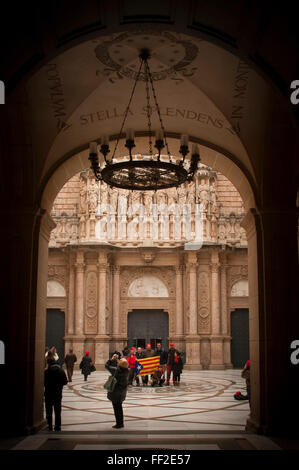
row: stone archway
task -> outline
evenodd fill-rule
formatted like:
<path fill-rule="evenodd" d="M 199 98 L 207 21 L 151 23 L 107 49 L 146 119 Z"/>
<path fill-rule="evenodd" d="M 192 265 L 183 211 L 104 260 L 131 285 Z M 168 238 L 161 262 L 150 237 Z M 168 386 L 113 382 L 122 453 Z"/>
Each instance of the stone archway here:
<path fill-rule="evenodd" d="M 127 336 L 127 316 L 129 311 L 140 308 L 146 308 L 147 303 L 150 308 L 162 309 L 169 313 L 169 331 L 170 337 L 173 330 L 173 325 L 175 314 L 175 299 L 165 299 L 140 297 L 135 299 L 128 296 L 128 289 L 134 279 L 139 277 L 138 271 L 133 278 L 129 278 L 124 292 L 124 285 L 121 289 L 125 298 L 120 298 L 121 318 L 122 330 L 120 333 L 120 342 L 115 344 L 115 348 L 119 350 L 123 348 L 125 339 Z M 66 176 L 72 176 L 72 174 L 77 172 L 78 168 L 82 169 L 87 164 L 87 151 L 73 156 L 58 168 L 49 181 L 44 191 L 43 200 L 46 207 L 50 207 L 50 204 L 56 195 L 55 191 L 67 180 Z M 206 149 L 207 161 L 215 163 L 218 169 L 226 172 L 230 177 L 234 177 L 237 185 L 239 186 L 241 194 L 246 198 L 246 206 L 249 207 L 254 199 L 253 192 L 248 181 L 244 176 L 239 176 L 242 174 L 240 169 L 233 162 L 229 166 L 225 164 L 227 157 L 214 154 L 212 149 Z M 249 266 L 253 280 L 256 274 L 257 265 L 255 263 Z M 255 241 L 251 233 L 251 249 L 256 250 Z M 251 312 L 254 312 L 255 305 L 251 303 Z M 251 212 L 248 212 L 245 220 L 250 217 Z M 192 337 L 190 342 L 189 350 L 192 346 Z M 203 152 L 203 160 L 205 156 L 205 149 Z M 171 292 L 171 283 L 168 288 Z M 255 372 L 259 375 L 259 369 Z M 65 170 L 67 164 L 68 171 Z M 157 277 L 161 277 L 160 272 Z M 208 161 L 209 155 L 211 159 Z M 243 225 L 245 229 L 248 228 Z"/>
<path fill-rule="evenodd" d="M 291 156 L 295 148 L 292 131 L 287 131 L 289 119 L 282 109 L 285 119 L 283 132 L 277 119 L 267 136 L 272 145 L 257 152 L 258 143 L 254 142 L 248 152 L 254 161 L 256 173 L 260 167 L 262 177 L 258 183 L 259 189 L 256 193 L 258 203 L 263 202 L 257 209 L 253 198 L 253 203 L 247 206 L 248 211 L 243 223 L 247 233 L 249 258 L 249 287 L 252 317 L 251 322 L 253 361 L 253 400 L 252 423 L 256 428 L 278 430 L 279 425 L 287 421 L 282 411 L 276 419 L 279 408 L 279 398 L 283 397 L 283 391 L 270 364 L 271 352 L 275 350 L 274 343 L 280 344 L 278 365 L 282 372 L 288 360 L 288 346 L 286 342 L 290 337 L 287 325 L 283 324 L 281 328 L 275 327 L 275 321 L 279 321 L 279 308 L 283 309 L 284 303 L 279 297 L 278 291 L 280 287 L 281 296 L 287 298 L 288 289 L 287 280 L 278 281 L 278 276 L 269 267 L 273 255 L 278 265 L 287 270 L 288 266 L 274 243 L 290 243 L 289 253 L 295 252 L 293 235 L 297 222 L 294 209 L 291 203 L 292 198 L 286 184 L 277 187 L 277 194 L 273 194 L 272 185 L 274 181 L 266 178 L 267 170 L 273 167 L 275 171 L 275 182 L 280 181 L 281 152 Z M 29 329 L 26 318 L 23 322 L 29 337 L 27 346 L 30 350 L 30 368 L 35 354 L 35 363 L 34 370 L 30 370 L 22 383 L 32 383 L 25 390 L 34 390 L 31 403 L 20 421 L 20 426 L 32 429 L 42 420 L 42 396 L 41 362 L 38 358 L 43 346 L 42 339 L 35 333 L 44 327 L 42 312 L 45 307 L 45 293 L 46 277 L 43 267 L 47 260 L 47 238 L 53 225 L 47 213 L 37 210 L 33 203 L 36 195 L 28 191 L 32 208 L 28 213 L 28 204 L 22 215 L 23 219 L 19 221 L 26 240 L 17 241 L 14 234 L 10 240 L 11 252 L 17 246 L 19 255 L 26 244 L 33 250 L 31 255 L 34 260 L 38 250 L 38 266 L 32 266 L 32 261 L 26 253 L 23 260 L 30 271 L 30 294 L 24 294 L 24 306 L 30 309 L 29 317 L 34 319 Z M 66 151 L 57 151 L 56 157 L 65 159 L 63 167 L 59 166 L 61 162 L 53 162 L 50 172 L 39 185 L 39 194 L 48 199 L 48 203 L 42 204 L 43 210 L 51 206 L 51 198 L 68 176 L 73 174 L 69 164 L 72 145 L 69 140 Z M 255 178 L 246 167 L 244 172 L 239 173 L 241 184 L 250 188 L 249 194 L 253 194 Z M 214 161 L 215 165 L 219 164 L 223 174 L 229 174 L 238 183 L 238 177 L 227 158 L 220 164 L 217 156 Z M 288 301 L 291 312 L 291 324 L 297 324 L 294 312 L 295 299 Z M 12 186 L 16 195 L 22 194 L 22 181 L 16 180 Z M 287 369 L 282 377 L 294 384 L 294 374 Z M 275 99 L 271 95 L 272 114 L 281 109 Z M 20 120 L 21 113 L 17 113 L 16 126 L 24 127 Z M 288 161 L 287 177 L 292 174 L 292 164 Z M 268 330 L 272 332 L 271 341 L 265 342 Z M 271 388 L 279 391 L 276 397 L 271 396 Z M 247 142 L 251 139 L 252 133 L 245 131 Z M 32 185 L 28 179 L 24 194 Z M 49 192 L 45 190 L 45 182 L 50 182 Z M 294 281 L 296 269 L 293 265 L 292 276 Z M 87 143 L 83 142 L 81 146 L 84 153 Z M 283 139 L 287 139 L 286 148 L 282 145 Z M 14 312 L 18 311 L 18 306 L 13 305 Z M 24 95 L 19 91 L 20 102 Z M 282 198 L 284 189 L 288 195 Z M 12 108 L 17 111 L 19 103 Z M 274 294 L 273 299 L 269 293 L 273 290 Z M 42 166 L 42 159 L 36 167 Z M 30 224 L 30 231 L 24 228 Z M 41 156 L 48 153 L 41 151 Z M 239 193 L 246 193 L 244 188 Z M 279 341 L 282 335 L 284 342 Z M 275 201 L 281 205 L 276 207 Z"/>

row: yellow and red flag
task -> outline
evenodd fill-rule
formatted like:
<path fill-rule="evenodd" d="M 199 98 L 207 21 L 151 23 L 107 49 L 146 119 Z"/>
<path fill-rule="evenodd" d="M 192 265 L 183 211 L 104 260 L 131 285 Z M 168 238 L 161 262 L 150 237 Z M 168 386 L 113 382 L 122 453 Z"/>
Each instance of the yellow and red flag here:
<path fill-rule="evenodd" d="M 136 360 L 136 370 L 137 374 L 135 375 L 143 376 L 145 375 L 152 374 L 156 368 L 160 365 L 160 356 L 156 356 L 152 357 L 146 358 Z"/>

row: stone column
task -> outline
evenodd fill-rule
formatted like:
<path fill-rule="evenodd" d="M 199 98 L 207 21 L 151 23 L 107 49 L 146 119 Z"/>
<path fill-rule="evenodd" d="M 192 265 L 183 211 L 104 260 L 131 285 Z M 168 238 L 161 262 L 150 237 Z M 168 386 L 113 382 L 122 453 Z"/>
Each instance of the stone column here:
<path fill-rule="evenodd" d="M 85 337 L 83 333 L 84 315 L 84 273 L 85 269 L 84 256 L 84 251 L 77 251 L 76 262 L 75 267 L 76 271 L 75 290 L 76 288 L 75 299 L 75 326 L 74 349 L 74 353 L 79 357 L 83 356 L 84 348 L 84 341 Z"/>
<path fill-rule="evenodd" d="M 249 315 L 251 399 L 251 415 L 247 422 L 247 430 L 272 435 L 285 435 L 294 436 L 298 435 L 298 424 L 294 418 L 299 415 L 299 405 L 298 400 L 285 399 L 297 390 L 299 384 L 298 365 L 292 364 L 290 357 L 293 351 L 290 346 L 292 341 L 299 338 L 298 293 L 298 262 L 297 241 L 298 217 L 295 206 L 261 210 L 258 215 L 253 209 L 247 213 L 242 222 L 242 226 L 246 229 L 248 244 Z"/>
<path fill-rule="evenodd" d="M 221 335 L 221 328 L 220 305 L 220 297 L 219 268 L 220 268 L 218 251 L 214 250 L 211 253 L 211 315 L 212 325 L 211 348 L 211 369 L 224 369 L 223 358 L 223 339 Z"/>
<path fill-rule="evenodd" d="M 197 263 L 193 262 L 189 264 L 189 316 L 190 314 L 189 321 L 189 334 L 197 334 Z"/>
<path fill-rule="evenodd" d="M 95 339 L 95 357 L 96 365 L 103 369 L 109 355 L 109 338 L 106 333 L 106 309 L 107 301 L 106 297 L 107 277 L 107 272 L 108 266 L 106 253 L 100 252 L 98 256 L 98 314 L 97 331 L 97 335 Z"/>
<path fill-rule="evenodd" d="M 69 282 L 68 303 L 68 310 L 67 314 L 68 318 L 68 335 L 73 335 L 74 333 L 74 307 L 75 285 L 75 273 L 74 262 L 72 254 L 70 254 L 69 261 Z"/>
<path fill-rule="evenodd" d="M 72 347 L 74 331 L 74 310 L 75 288 L 75 272 L 73 255 L 71 252 L 69 255 L 69 277 L 68 296 L 67 309 L 66 313 L 67 325 L 65 340 L 65 353 Z"/>
<path fill-rule="evenodd" d="M 227 292 L 227 253 L 221 253 L 220 259 L 221 263 L 220 268 L 220 283 L 221 305 L 221 330 L 223 337 L 223 362 L 226 368 L 232 368 L 233 366 L 231 362 L 231 338 L 228 334 L 228 315 Z"/>
<path fill-rule="evenodd" d="M 174 340 L 179 350 L 184 350 L 184 311 L 183 288 L 183 278 L 184 266 L 180 265 L 175 267 L 176 275 L 176 314 L 175 331 Z"/>
<path fill-rule="evenodd" d="M 193 253 L 188 256 L 188 265 L 189 287 L 188 297 L 189 299 L 189 329 L 188 333 L 186 337 L 186 361 L 187 369 L 194 369 L 196 370 L 201 369 L 200 360 L 200 339 L 198 335 L 198 310 L 197 305 L 198 301 L 197 296 L 197 257 L 196 253 Z"/>
<path fill-rule="evenodd" d="M 97 329 L 98 335 L 106 335 L 106 286 L 107 278 L 106 280 L 107 274 L 107 261 L 101 252 L 98 258 L 98 327 Z"/>
<path fill-rule="evenodd" d="M 120 348 L 122 344 L 119 344 L 120 338 L 120 267 L 116 265 L 112 266 L 113 280 L 113 314 L 112 331 L 114 343 L 114 348 Z"/>

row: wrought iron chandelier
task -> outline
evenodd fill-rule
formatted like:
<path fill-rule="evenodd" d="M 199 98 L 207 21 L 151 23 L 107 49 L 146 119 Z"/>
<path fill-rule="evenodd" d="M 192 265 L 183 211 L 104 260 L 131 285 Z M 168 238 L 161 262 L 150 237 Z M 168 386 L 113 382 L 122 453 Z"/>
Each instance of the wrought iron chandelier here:
<path fill-rule="evenodd" d="M 101 141 L 100 152 L 103 154 L 105 163 L 102 168 L 100 168 L 97 147 L 97 142 L 90 142 L 90 150 L 89 159 L 91 163 L 91 167 L 97 180 L 102 180 L 112 187 L 116 187 L 131 190 L 156 190 L 176 187 L 187 181 L 191 182 L 197 170 L 200 159 L 198 145 L 193 143 L 191 159 L 186 160 L 186 157 L 189 152 L 188 143 L 188 135 L 185 134 L 181 136 L 181 143 L 179 151 L 182 156 L 178 162 L 174 160 L 170 154 L 160 110 L 158 103 L 151 73 L 148 62 L 150 55 L 149 50 L 143 49 L 139 54 L 140 64 L 131 94 L 128 105 L 125 111 L 122 125 L 115 146 L 112 157 L 107 157 L 110 152 L 108 136 L 102 136 Z M 128 150 L 129 154 L 129 158 L 120 162 L 115 162 L 115 156 L 119 141 L 124 136 L 123 131 L 128 114 L 135 91 L 138 80 L 143 80 L 145 83 L 146 99 L 146 108 L 149 143 L 149 150 L 147 158 L 141 160 L 133 158 L 132 151 L 135 146 L 134 133 L 133 129 L 127 129 L 126 134 L 126 142 L 125 146 Z M 160 129 L 156 130 L 155 135 L 155 142 L 154 147 L 158 150 L 153 154 L 153 135 L 151 119 L 150 92 L 150 88 L 152 93 L 160 124 Z M 167 149 L 168 161 L 165 161 L 164 155 L 161 160 L 161 152 L 164 147 Z"/>

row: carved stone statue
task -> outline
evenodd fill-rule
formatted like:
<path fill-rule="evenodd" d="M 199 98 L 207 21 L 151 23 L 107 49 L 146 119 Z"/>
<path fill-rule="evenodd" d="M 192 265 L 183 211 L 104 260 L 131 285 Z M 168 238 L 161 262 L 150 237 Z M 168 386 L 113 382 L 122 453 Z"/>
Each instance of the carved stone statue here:
<path fill-rule="evenodd" d="M 80 197 L 79 208 L 79 212 L 80 214 L 84 214 L 86 213 L 87 205 L 86 196 L 87 192 L 86 185 L 86 181 L 82 178 L 80 178 Z"/>
<path fill-rule="evenodd" d="M 98 186 L 95 180 L 96 179 L 92 179 L 89 186 L 88 191 L 88 197 L 89 213 L 95 213 L 98 203 Z"/>
<path fill-rule="evenodd" d="M 208 204 L 209 203 L 208 196 L 208 192 L 206 190 L 202 190 L 200 193 L 200 198 L 201 208 L 203 212 L 207 212 Z"/>

